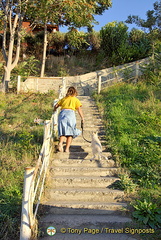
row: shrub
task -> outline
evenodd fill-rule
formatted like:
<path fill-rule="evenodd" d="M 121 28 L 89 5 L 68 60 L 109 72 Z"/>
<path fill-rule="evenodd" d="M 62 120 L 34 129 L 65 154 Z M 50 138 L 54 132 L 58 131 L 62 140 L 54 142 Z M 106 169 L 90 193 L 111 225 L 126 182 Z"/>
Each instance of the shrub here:
<path fill-rule="evenodd" d="M 161 227 L 161 208 L 158 208 L 157 204 L 153 203 L 151 200 L 147 199 L 142 199 L 144 200 L 136 200 L 132 205 L 134 208 L 135 209 L 132 215 L 136 219 L 141 223 L 149 226 L 154 229 Z"/>

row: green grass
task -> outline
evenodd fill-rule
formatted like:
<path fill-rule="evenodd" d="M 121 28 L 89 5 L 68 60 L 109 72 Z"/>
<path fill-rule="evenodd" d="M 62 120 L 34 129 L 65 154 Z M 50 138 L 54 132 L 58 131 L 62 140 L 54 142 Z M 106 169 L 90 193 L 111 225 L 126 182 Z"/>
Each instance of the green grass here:
<path fill-rule="evenodd" d="M 55 97 L 54 91 L 47 94 L 36 94 L 32 93 L 15 95 L 17 94 L 0 94 L 1 103 L 0 104 L 0 173 L 1 171 L 0 180 L 0 239 L 6 240 L 13 239 L 19 239 L 21 208 L 23 188 L 24 172 L 25 167 L 35 166 L 42 144 L 44 127 L 41 125 L 36 125 L 33 120 L 37 117 L 46 120 L 51 118 L 52 112 L 52 104 Z"/>
<path fill-rule="evenodd" d="M 121 176 L 120 176 L 128 185 L 123 187 L 128 191 L 128 186 L 135 188 L 135 197 L 139 199 L 144 204 L 140 205 L 144 208 L 146 200 L 150 204 L 155 205 L 159 212 L 157 214 L 153 209 L 153 217 L 158 219 L 153 219 L 156 224 L 154 227 L 158 227 L 161 226 L 161 218 L 156 215 L 161 213 L 161 197 L 160 193 L 161 187 L 161 93 L 160 86 L 148 85 L 142 81 L 137 84 L 132 84 L 122 83 L 108 88 L 102 91 L 100 95 L 96 95 L 94 96 L 103 113 L 106 126 L 106 138 L 108 146 L 118 164 L 127 172 L 129 178 Z M 151 220 L 146 219 L 145 223 L 152 226 Z M 146 208 L 144 214 L 147 215 Z M 130 183 L 129 177 L 130 178 L 132 183 Z M 135 203 L 133 203 L 134 208 Z"/>

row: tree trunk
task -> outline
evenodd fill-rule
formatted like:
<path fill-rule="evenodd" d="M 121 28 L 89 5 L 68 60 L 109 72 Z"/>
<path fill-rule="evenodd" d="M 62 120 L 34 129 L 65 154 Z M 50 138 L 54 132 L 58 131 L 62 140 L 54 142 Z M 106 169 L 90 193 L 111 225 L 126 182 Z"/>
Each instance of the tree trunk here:
<path fill-rule="evenodd" d="M 7 56 L 5 47 L 6 43 L 6 37 L 4 34 L 3 45 L 3 51 L 4 59 L 6 59 L 6 66 L 4 66 L 5 74 L 4 72 L 3 81 L 3 87 L 2 91 L 5 92 L 8 88 L 8 84 L 10 80 L 11 74 L 12 69 L 17 65 L 19 59 L 20 51 L 20 42 L 21 38 L 20 33 L 22 24 L 22 20 L 17 13 L 16 16 L 15 15 L 13 26 L 11 24 L 11 19 L 9 19 L 10 25 L 10 39 L 9 43 L 8 56 Z M 13 60 L 13 53 L 15 37 L 16 27 L 17 29 L 18 35 L 17 44 L 16 55 L 14 61 Z M 19 19 L 19 25 L 17 28 L 18 21 Z"/>
<path fill-rule="evenodd" d="M 40 77 L 43 77 L 44 76 L 45 68 L 46 57 L 47 43 L 48 43 L 47 40 L 47 25 L 45 22 L 44 31 L 44 42 L 43 53 L 43 57 L 41 69 L 41 73 Z"/>
<path fill-rule="evenodd" d="M 21 1 L 18 1 L 18 4 L 16 14 L 15 13 L 13 18 L 13 9 L 10 4 L 10 1 L 6 1 L 6 4 L 3 9 L 4 13 L 4 28 L 3 35 L 2 50 L 4 59 L 6 63 L 4 67 L 4 74 L 2 80 L 2 91 L 5 92 L 8 88 L 8 84 L 10 80 L 11 74 L 12 69 L 17 65 L 19 59 L 20 51 L 21 34 L 20 34 L 22 26 L 23 16 L 21 13 L 21 8 L 18 7 L 21 5 Z M 8 25 L 9 27 L 10 36 L 8 49 L 7 51 L 7 47 L 6 40 L 7 42 L 6 34 L 8 29 Z M 15 56 L 13 58 L 14 48 L 15 38 L 15 34 L 17 31 L 17 44 Z"/>

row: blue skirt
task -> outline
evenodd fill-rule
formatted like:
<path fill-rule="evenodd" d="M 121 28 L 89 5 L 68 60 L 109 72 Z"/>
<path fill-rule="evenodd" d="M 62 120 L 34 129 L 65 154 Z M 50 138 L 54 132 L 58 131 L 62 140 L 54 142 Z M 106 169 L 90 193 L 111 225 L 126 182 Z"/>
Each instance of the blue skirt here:
<path fill-rule="evenodd" d="M 59 113 L 58 120 L 58 132 L 59 136 L 72 136 L 74 138 L 81 134 L 81 132 L 80 130 L 76 128 L 76 120 L 75 111 L 73 110 L 68 109 L 64 109 Z"/>

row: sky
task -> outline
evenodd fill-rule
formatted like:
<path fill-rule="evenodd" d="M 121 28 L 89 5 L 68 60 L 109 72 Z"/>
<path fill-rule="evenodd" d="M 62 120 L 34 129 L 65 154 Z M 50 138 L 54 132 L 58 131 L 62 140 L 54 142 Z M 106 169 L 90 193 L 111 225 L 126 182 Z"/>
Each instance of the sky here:
<path fill-rule="evenodd" d="M 105 11 L 102 15 L 98 16 L 95 16 L 95 18 L 99 23 L 99 24 L 94 26 L 94 30 L 96 31 L 100 31 L 102 27 L 109 23 L 109 22 L 118 21 L 125 21 L 129 15 L 136 15 L 140 17 L 141 18 L 146 20 L 146 12 L 149 10 L 153 10 L 153 4 L 157 1 L 155 0 L 112 0 L 112 7 Z M 129 32 L 133 27 L 138 28 L 135 24 L 125 24 L 127 25 L 129 29 L 128 28 Z M 62 32 L 67 32 L 69 28 L 65 27 L 61 27 L 58 29 Z M 82 28 L 78 30 L 80 30 L 85 32 L 87 30 L 84 28 Z"/>

